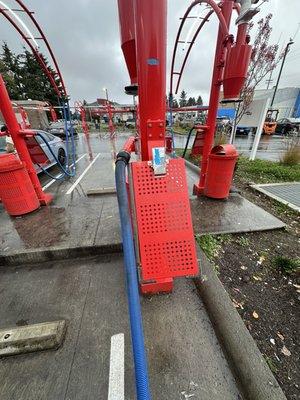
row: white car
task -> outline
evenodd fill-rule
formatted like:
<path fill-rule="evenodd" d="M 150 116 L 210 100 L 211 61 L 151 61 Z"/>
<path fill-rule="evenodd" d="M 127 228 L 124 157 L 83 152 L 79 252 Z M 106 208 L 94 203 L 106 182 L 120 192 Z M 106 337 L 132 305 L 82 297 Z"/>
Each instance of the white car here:
<path fill-rule="evenodd" d="M 27 141 L 27 146 L 33 158 L 36 156 L 34 155 L 39 153 L 36 148 L 36 141 L 49 161 L 47 164 L 43 164 L 43 169 L 47 169 L 57 164 L 56 160 L 47 146 L 45 142 L 46 141 L 55 155 L 56 157 L 63 166 L 66 164 L 67 158 L 66 146 L 62 139 L 47 132 L 39 130 L 31 130 L 34 132 L 39 134 L 35 136 L 35 139 L 28 138 L 24 139 Z M 2 136 L 0 139 L 0 154 L 6 153 L 6 137 Z M 38 174 L 43 170 L 37 165 L 38 161 L 36 159 L 35 168 Z"/>

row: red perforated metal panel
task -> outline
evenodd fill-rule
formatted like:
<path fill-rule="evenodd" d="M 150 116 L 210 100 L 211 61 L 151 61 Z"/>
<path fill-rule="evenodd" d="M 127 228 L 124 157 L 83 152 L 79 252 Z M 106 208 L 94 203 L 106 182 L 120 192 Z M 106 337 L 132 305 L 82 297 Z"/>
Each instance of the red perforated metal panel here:
<path fill-rule="evenodd" d="M 141 265 L 142 269 L 141 274 L 144 281 L 197 274 L 198 268 L 192 224 L 186 177 L 184 159 L 169 159 L 167 167 L 167 172 L 165 176 L 155 177 L 152 169 L 147 162 L 135 162 L 131 164 L 133 181 L 133 186 L 137 223 Z"/>

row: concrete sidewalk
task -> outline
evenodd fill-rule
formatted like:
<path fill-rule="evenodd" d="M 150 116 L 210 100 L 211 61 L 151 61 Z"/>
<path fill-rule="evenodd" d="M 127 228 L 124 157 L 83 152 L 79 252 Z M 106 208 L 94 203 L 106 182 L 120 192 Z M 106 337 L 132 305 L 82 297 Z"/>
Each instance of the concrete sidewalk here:
<path fill-rule="evenodd" d="M 115 255 L 85 260 L 76 260 L 6 268 L 0 268 L 0 290 L 2 294 L 0 313 L 1 326 L 5 327 L 61 319 L 66 319 L 68 324 L 65 342 L 58 351 L 48 351 L 5 358 L 0 361 L 0 374 L 1 378 L 0 395 L 1 400 L 64 400 L 84 400 L 107 399 L 109 380 L 110 338 L 116 334 L 125 333 L 125 387 L 126 399 L 134 399 L 134 382 L 126 296 L 124 284 L 125 280 L 122 256 Z M 167 400 L 188 399 L 190 394 L 194 400 L 237 400 L 242 398 L 217 339 L 204 306 L 191 279 L 182 279 L 176 281 L 174 293 L 170 295 L 142 298 L 142 308 L 153 399 Z"/>
<path fill-rule="evenodd" d="M 123 266 L 118 208 L 115 194 L 87 197 L 87 190 L 114 186 L 114 158 L 116 151 L 126 139 L 126 135 L 120 136 L 116 143 L 101 139 L 98 135 L 91 135 L 88 148 L 85 137 L 80 136 L 77 143 L 78 172 L 76 177 L 63 182 L 52 182 L 42 176 L 43 185 L 49 185 L 47 190 L 55 194 L 55 200 L 51 205 L 24 217 L 12 219 L 0 209 L 1 238 L 0 250 L 0 289 L 3 301 L 0 310 L 1 328 L 12 326 L 65 319 L 68 323 L 67 337 L 63 345 L 58 351 L 49 351 L 2 359 L 0 363 L 0 373 L 3 383 L 0 389 L 0 400 L 58 400 L 107 399 L 110 349 L 110 339 L 114 334 L 125 333 L 125 381 L 126 399 L 134 399 L 134 382 Z M 213 313 L 206 310 L 192 279 L 176 280 L 174 294 L 141 298 L 142 303 L 146 343 L 148 351 L 153 399 L 171 400 L 192 398 L 202 400 L 242 400 L 242 396 L 229 366 L 210 320 Z M 237 209 L 234 201 L 212 203 L 196 199 L 191 204 L 197 233 L 216 232 L 216 221 L 223 228 L 236 221 Z M 252 221 L 258 211 L 261 218 L 278 225 L 282 222 L 254 206 Z M 188 180 L 190 187 L 198 178 L 194 171 L 188 171 Z M 116 253 L 94 258 L 86 257 L 112 251 Z M 216 297 L 213 288 L 210 295 L 212 300 Z M 202 224 L 204 215 L 207 225 Z M 250 210 L 247 203 L 244 210 Z"/>

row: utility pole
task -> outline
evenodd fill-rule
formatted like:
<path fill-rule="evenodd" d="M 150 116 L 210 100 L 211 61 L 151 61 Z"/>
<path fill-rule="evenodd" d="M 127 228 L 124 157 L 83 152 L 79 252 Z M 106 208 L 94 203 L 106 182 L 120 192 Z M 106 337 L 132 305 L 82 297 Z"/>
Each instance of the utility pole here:
<path fill-rule="evenodd" d="M 270 106 L 273 107 L 274 102 L 277 92 L 278 88 L 282 73 L 283 69 L 289 49 L 292 44 L 294 44 L 294 42 L 291 38 L 290 40 L 287 44 L 285 49 L 283 58 L 279 74 L 276 84 L 272 100 Z"/>
<path fill-rule="evenodd" d="M 273 81 L 272 77 L 273 73 L 273 69 L 270 74 L 270 78 L 266 81 L 267 85 L 267 90 L 269 90 L 270 85 Z"/>

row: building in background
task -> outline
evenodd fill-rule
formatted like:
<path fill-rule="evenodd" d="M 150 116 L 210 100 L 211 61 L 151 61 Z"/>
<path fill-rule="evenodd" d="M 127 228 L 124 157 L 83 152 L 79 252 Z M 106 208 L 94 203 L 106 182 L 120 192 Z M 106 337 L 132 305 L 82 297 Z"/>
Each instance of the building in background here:
<path fill-rule="evenodd" d="M 278 89 L 276 95 L 274 103 L 272 107 L 274 109 L 279 109 L 278 119 L 287 118 L 300 118 L 300 87 L 287 87 L 285 88 Z M 268 90 L 266 89 L 260 89 L 256 90 L 254 96 L 254 100 L 264 100 L 268 98 L 272 99 L 274 92 L 274 88 Z M 223 104 L 220 101 L 220 106 L 219 115 L 220 117 L 220 109 L 222 114 L 230 115 L 232 117 L 236 114 L 232 103 L 227 104 Z M 221 100 L 223 97 L 221 92 L 221 94 Z M 224 111 L 229 109 L 232 111 Z"/>
<path fill-rule="evenodd" d="M 48 103 L 40 101 L 34 100 L 17 100 L 19 101 L 12 100 L 13 109 L 14 109 L 18 122 L 21 123 L 22 119 L 20 111 L 20 106 L 24 109 L 27 115 L 27 122 L 29 122 L 31 128 L 34 129 L 46 130 L 49 126 L 49 121 L 46 109 L 48 108 Z M 3 118 L 0 112 L 0 120 L 3 121 Z"/>
<path fill-rule="evenodd" d="M 300 87 L 288 87 L 284 88 L 278 89 L 276 94 L 274 103 L 272 107 L 274 109 L 278 109 L 279 111 L 278 119 L 285 118 L 300 118 Z M 272 99 L 274 92 L 274 88 L 267 90 L 260 89 L 255 91 L 254 100 L 263 100 L 268 98 Z"/>

